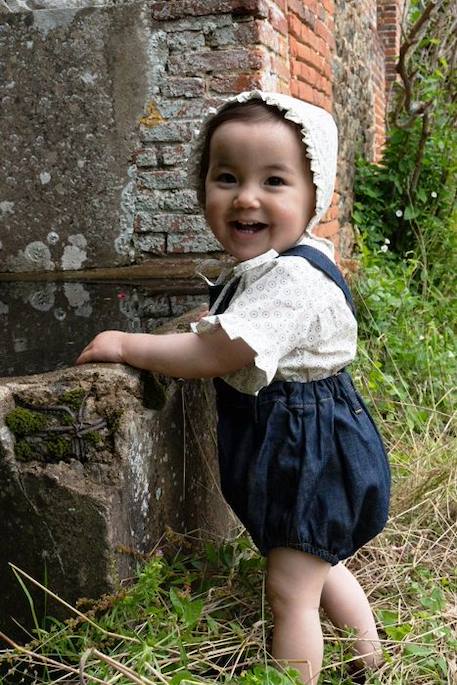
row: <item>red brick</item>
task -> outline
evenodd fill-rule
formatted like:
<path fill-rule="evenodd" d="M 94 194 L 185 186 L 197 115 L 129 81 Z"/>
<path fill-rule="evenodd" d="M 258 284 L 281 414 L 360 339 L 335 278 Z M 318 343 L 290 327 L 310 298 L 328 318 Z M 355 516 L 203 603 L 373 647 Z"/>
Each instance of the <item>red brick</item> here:
<path fill-rule="evenodd" d="M 313 103 L 314 99 L 314 89 L 309 85 L 296 80 L 293 81 L 291 81 L 291 94 L 296 97 L 309 103 Z"/>
<path fill-rule="evenodd" d="M 302 21 L 300 22 L 307 24 L 313 30 L 316 19 L 316 12 L 311 9 L 308 3 L 305 4 L 302 0 L 289 0 L 289 6 L 288 4 L 289 13 L 293 13 Z"/>
<path fill-rule="evenodd" d="M 305 25 L 301 24 L 300 38 L 303 43 L 310 46 L 313 50 L 319 51 L 319 43 L 320 43 L 319 39 L 311 29 Z"/>
<path fill-rule="evenodd" d="M 317 236 L 324 237 L 329 237 L 334 236 L 339 233 L 340 227 L 338 220 L 325 221 L 325 216 L 324 221 L 319 224 L 315 231 Z"/>
<path fill-rule="evenodd" d="M 268 24 L 275 30 L 286 36 L 288 35 L 288 28 L 287 19 L 284 13 L 278 10 L 274 11 L 271 7 L 270 9 L 268 19 Z"/>
<path fill-rule="evenodd" d="M 208 83 L 210 91 L 222 94 L 228 94 L 237 93 L 241 91 L 254 89 L 262 87 L 262 72 L 257 71 L 247 74 L 243 74 L 218 76 L 214 76 L 210 78 Z"/>
<path fill-rule="evenodd" d="M 339 215 L 339 207 L 335 205 L 332 205 L 328 210 L 326 213 L 324 218 L 324 222 L 330 222 L 335 220 L 338 219 Z"/>
<path fill-rule="evenodd" d="M 316 32 L 327 44 L 332 50 L 335 48 L 335 41 L 333 33 L 329 29 L 323 21 L 317 20 L 315 28 Z"/>
<path fill-rule="evenodd" d="M 271 71 L 284 81 L 288 81 L 290 77 L 290 70 L 288 61 L 282 58 L 272 54 L 271 59 Z"/>
<path fill-rule="evenodd" d="M 323 5 L 325 9 L 329 14 L 334 15 L 335 11 L 335 8 L 333 0 L 321 0 Z"/>
<path fill-rule="evenodd" d="M 202 52 L 191 52 L 184 54 L 171 56 L 168 61 L 169 73 L 173 75 L 188 75 L 197 74 L 201 76 L 203 73 L 220 72 L 254 69 L 255 70 L 261 69 L 263 65 L 263 54 L 257 49 L 253 50 L 241 49 L 234 49 L 230 50 L 217 50 Z"/>
<path fill-rule="evenodd" d="M 258 22 L 258 42 L 276 52 L 285 56 L 287 55 L 287 42 L 283 36 L 278 31 L 274 30 L 268 22 Z"/>
<path fill-rule="evenodd" d="M 288 15 L 288 29 L 289 37 L 291 36 L 295 38 L 300 40 L 301 36 L 302 25 L 298 18 L 294 15 Z"/>
<path fill-rule="evenodd" d="M 313 103 L 318 106 L 328 111 L 332 111 L 332 102 L 331 98 L 317 91 L 314 91 L 314 96 Z"/>

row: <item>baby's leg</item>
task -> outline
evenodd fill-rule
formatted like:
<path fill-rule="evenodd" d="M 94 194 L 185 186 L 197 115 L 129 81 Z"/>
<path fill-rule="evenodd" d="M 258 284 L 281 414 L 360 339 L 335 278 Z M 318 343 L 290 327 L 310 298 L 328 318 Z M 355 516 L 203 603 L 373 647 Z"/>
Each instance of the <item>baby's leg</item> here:
<path fill-rule="evenodd" d="M 331 569 L 326 579 L 322 592 L 321 605 L 332 622 L 341 629 L 347 627 L 356 629 L 358 637 L 354 645 L 355 650 L 367 667 L 378 667 L 382 662 L 382 652 L 373 614 L 366 595 L 356 579 L 352 574 L 343 564 L 339 563 Z"/>
<path fill-rule="evenodd" d="M 325 579 L 331 567 L 328 563 L 315 556 L 296 550 L 285 548 L 277 548 L 272 550 L 268 556 L 267 579 L 267 596 L 273 613 L 274 625 L 272 653 L 276 659 L 290 661 L 292 666 L 299 670 L 306 685 L 317 685 L 323 657 L 323 641 L 319 615 L 320 598 Z"/>

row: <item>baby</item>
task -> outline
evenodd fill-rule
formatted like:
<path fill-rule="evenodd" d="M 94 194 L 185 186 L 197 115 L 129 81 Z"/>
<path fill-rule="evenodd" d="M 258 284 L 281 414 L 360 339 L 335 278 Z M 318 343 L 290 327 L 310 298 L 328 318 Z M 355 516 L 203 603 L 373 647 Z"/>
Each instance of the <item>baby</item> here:
<path fill-rule="evenodd" d="M 210 290 L 210 311 L 187 332 L 164 336 L 106 331 L 100 334 L 84 349 L 76 363 L 118 362 L 179 378 L 215 378 L 218 418 L 218 446 L 222 493 L 251 535 L 260 552 L 267 557 L 267 594 L 274 620 L 272 654 L 277 660 L 289 662 L 300 671 L 304 683 L 316 685 L 322 664 L 323 642 L 319 616 L 320 605 L 337 626 L 353 628 L 356 634 L 355 649 L 364 665 L 375 666 L 380 662 L 381 650 L 373 615 L 364 592 L 350 571 L 341 562 L 382 530 L 388 515 L 390 475 L 386 453 L 378 432 L 345 367 L 355 357 L 357 329 L 354 306 L 349 290 L 334 261 L 333 244 L 313 233 L 331 203 L 336 173 L 337 133 L 333 119 L 325 110 L 284 95 L 252 90 L 232 98 L 204 123 L 194 155 L 194 180 L 208 225 L 224 249 L 237 260 L 237 265 L 225 270 Z"/>

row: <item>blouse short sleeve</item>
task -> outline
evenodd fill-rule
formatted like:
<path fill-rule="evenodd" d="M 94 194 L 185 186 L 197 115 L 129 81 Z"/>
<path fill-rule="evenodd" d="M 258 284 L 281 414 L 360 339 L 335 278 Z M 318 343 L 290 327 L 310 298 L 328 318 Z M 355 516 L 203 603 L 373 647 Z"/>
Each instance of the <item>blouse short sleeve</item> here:
<path fill-rule="evenodd" d="M 210 332 L 221 326 L 231 340 L 242 338 L 255 352 L 254 362 L 256 373 L 248 366 L 251 379 L 249 392 L 255 392 L 272 381 L 278 367 L 279 360 L 296 346 L 306 333 L 310 320 L 309 316 L 311 303 L 307 294 L 306 281 L 303 277 L 303 270 L 297 268 L 297 260 L 290 258 L 272 260 L 266 268 L 247 271 L 243 275 L 237 290 L 226 311 L 220 314 L 209 314 L 191 326 L 195 333 L 205 333 Z M 242 371 L 238 371 L 235 375 L 239 376 Z"/>

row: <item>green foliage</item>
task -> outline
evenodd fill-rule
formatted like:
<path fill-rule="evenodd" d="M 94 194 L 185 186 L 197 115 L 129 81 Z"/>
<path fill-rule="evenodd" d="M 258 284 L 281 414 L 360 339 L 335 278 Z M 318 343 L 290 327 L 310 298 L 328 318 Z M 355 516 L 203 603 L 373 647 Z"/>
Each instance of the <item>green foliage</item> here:
<path fill-rule="evenodd" d="M 418 288 L 416 276 L 419 263 L 413 257 L 403 260 L 389 259 L 382 253 L 374 254 L 362 247 L 362 275 L 356 283 L 360 333 L 358 358 L 355 375 L 366 384 L 369 395 L 378 398 L 377 407 L 383 418 L 390 422 L 397 422 L 401 415 L 410 429 L 423 430 L 432 421 L 439 431 L 447 423 L 453 412 L 452 390 L 457 376 L 457 352 L 455 332 L 456 302 L 453 295 L 444 293 L 433 285 L 429 285 L 425 296 Z"/>
<path fill-rule="evenodd" d="M 446 609 L 447 600 L 445 590 L 449 583 L 449 579 L 442 579 L 442 584 L 437 586 L 435 576 L 425 567 L 418 566 L 414 570 L 408 586 L 404 588 L 405 602 L 413 608 L 407 621 L 403 617 L 407 607 L 400 607 L 396 610 L 378 610 L 378 617 L 386 635 L 391 640 L 397 642 L 405 668 L 409 665 L 413 666 L 418 678 L 427 678 L 427 682 L 439 684 L 447 681 L 449 670 L 448 662 L 443 655 L 447 649 L 454 653 L 457 647 L 457 640 L 451 627 L 447 625 L 443 615 Z"/>
<path fill-rule="evenodd" d="M 417 187 L 412 194 L 409 182 L 414 171 L 420 135 L 420 123 L 418 120 L 410 130 L 394 129 L 390 131 L 382 163 L 377 165 L 359 159 L 357 164 L 353 220 L 363 239 L 365 247 L 375 253 L 386 248 L 398 258 L 403 258 L 413 255 L 418 259 L 429 280 L 449 292 L 451 279 L 442 281 L 457 265 L 456 249 L 457 245 L 456 226 L 457 130 L 450 130 L 437 124 L 425 146 L 422 168 Z M 447 262 L 447 269 L 441 268 Z"/>
<path fill-rule="evenodd" d="M 282 673 L 271 667 L 258 665 L 254 667 L 251 671 L 241 676 L 241 678 L 237 681 L 241 685 L 292 685 L 298 682 L 297 680 L 299 673 L 293 669 L 287 669 Z"/>
<path fill-rule="evenodd" d="M 411 92 L 409 97 L 398 85 L 397 102 L 381 164 L 376 165 L 359 158 L 357 163 L 353 220 L 358 234 L 358 246 L 361 257 L 361 275 L 356 284 L 360 319 L 359 375 L 365 378 L 370 394 L 380 399 L 378 410 L 389 423 L 403 417 L 409 430 L 422 430 L 433 422 L 439 430 L 447 426 L 453 413 L 452 394 L 455 386 L 457 349 L 455 343 L 456 308 L 454 276 L 457 271 L 457 221 L 456 198 L 457 176 L 457 107 L 452 94 L 455 90 L 455 81 L 445 57 L 446 36 L 441 34 L 448 9 L 445 2 L 431 17 L 411 43 L 417 45 L 405 67 Z M 415 0 L 411 3 L 410 25 L 417 21 L 426 8 L 423 2 Z M 425 104 L 426 115 L 414 116 L 411 98 L 418 104 Z"/>
<path fill-rule="evenodd" d="M 130 685 L 133 681 L 116 666 L 121 666 L 149 682 L 164 682 L 175 685 L 299 685 L 299 674 L 292 668 L 281 669 L 272 667 L 266 644 L 271 627 L 269 617 L 262 614 L 261 603 L 264 563 L 245 536 L 233 542 L 220 545 L 207 543 L 190 554 L 172 550 L 166 555 L 159 553 L 139 568 L 135 583 L 117 596 L 103 598 L 85 613 L 92 623 L 79 619 L 62 623 L 50 618 L 47 630 L 37 626 L 37 641 L 29 646 L 29 650 L 75 669 L 79 668 L 81 655 L 88 654 L 84 668 L 87 683 L 97 678 L 122 685 Z M 448 667 L 445 655 L 455 653 L 457 641 L 450 625 L 446 621 L 446 614 L 451 604 L 455 581 L 438 575 L 425 566 L 417 565 L 403 576 L 401 600 L 389 601 L 385 588 L 381 588 L 381 606 L 377 612 L 385 643 L 386 670 L 401 659 L 400 681 L 393 676 L 385 681 L 377 673 L 367 677 L 366 685 L 377 685 L 381 683 L 426 682 L 431 685 L 446 682 Z M 340 630 L 334 640 L 326 636 L 322 685 L 354 685 L 350 674 L 353 655 L 350 648 L 355 634 Z M 27 679 L 27 660 L 19 653 L 7 655 L 11 672 L 4 682 L 10 684 L 23 677 L 25 682 L 72 682 L 71 673 L 66 675 L 54 666 L 43 669 L 36 680 Z M 112 660 L 108 663 L 94 654 L 94 649 Z M 401 673 L 406 673 L 406 680 L 401 680 Z"/>

